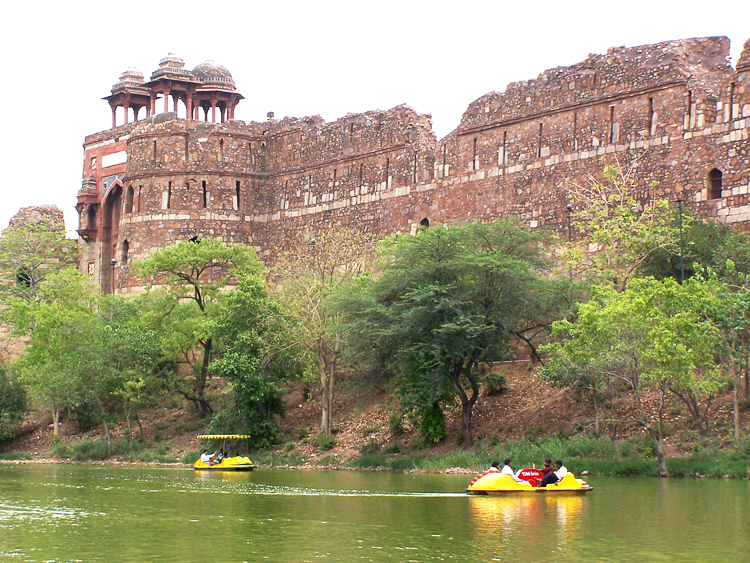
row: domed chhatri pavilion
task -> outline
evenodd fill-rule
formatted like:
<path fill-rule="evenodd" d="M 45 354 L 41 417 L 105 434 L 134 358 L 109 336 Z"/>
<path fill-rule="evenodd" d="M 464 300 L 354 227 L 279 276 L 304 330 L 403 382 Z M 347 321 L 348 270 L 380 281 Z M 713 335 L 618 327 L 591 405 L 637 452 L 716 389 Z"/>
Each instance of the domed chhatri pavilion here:
<path fill-rule="evenodd" d="M 112 128 L 117 126 L 117 108 L 123 108 L 124 124 L 128 124 L 131 110 L 133 114 L 133 121 L 138 121 L 140 110 L 145 107 L 146 119 L 156 114 L 156 104 L 159 97 L 163 98 L 164 106 L 163 113 L 175 112 L 179 102 L 184 103 L 186 116 L 193 120 L 216 122 L 218 109 L 220 122 L 234 118 L 234 109 L 243 97 L 237 92 L 231 75 L 227 69 L 214 61 L 209 60 L 195 67 L 192 71 L 186 70 L 184 61 L 179 57 L 171 53 L 159 61 L 159 68 L 152 73 L 150 82 L 145 82 L 143 74 L 134 69 L 129 69 L 122 73 L 118 82 L 113 86 L 111 95 L 103 98 L 108 101 L 112 110 Z M 201 108 L 204 114 L 201 119 Z"/>
<path fill-rule="evenodd" d="M 85 137 L 83 179 L 77 202 L 83 271 L 106 292 L 135 293 L 142 287 L 131 263 L 175 242 L 208 238 L 251 244 L 265 261 L 334 223 L 343 223 L 380 236 L 396 232 L 415 232 L 418 226 L 457 221 L 487 221 L 504 216 L 515 216 L 531 228 L 547 226 L 566 234 L 570 184 L 586 184 L 611 163 L 634 171 L 641 200 L 663 197 L 693 213 L 749 228 L 750 224 L 750 40 L 734 68 L 729 62 L 729 39 L 710 36 L 611 50 L 571 66 L 546 70 L 536 78 L 508 85 L 505 91 L 485 94 L 469 105 L 456 129 L 439 141 L 433 132 L 430 117 L 404 105 L 345 116 L 329 123 L 318 116 L 276 119 L 247 123 L 235 119 L 235 108 L 242 99 L 228 70 L 210 59 L 188 71 L 183 60 L 172 53 L 162 59 L 147 83 L 142 72 L 125 70 L 107 98 L 112 110 L 112 128 Z"/>

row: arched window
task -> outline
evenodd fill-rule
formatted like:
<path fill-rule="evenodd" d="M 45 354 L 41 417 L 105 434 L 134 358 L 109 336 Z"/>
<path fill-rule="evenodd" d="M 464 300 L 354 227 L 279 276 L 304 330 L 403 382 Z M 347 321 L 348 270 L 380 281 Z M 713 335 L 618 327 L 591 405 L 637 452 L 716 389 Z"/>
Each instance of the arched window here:
<path fill-rule="evenodd" d="M 430 223 L 428 218 L 424 217 L 420 222 L 420 226 L 429 228 L 430 227 Z"/>
<path fill-rule="evenodd" d="M 711 199 L 718 199 L 722 197 L 722 172 L 715 168 L 709 172 L 707 180 L 707 185 L 710 196 L 708 197 Z"/>
<path fill-rule="evenodd" d="M 132 186 L 129 186 L 126 191 L 125 206 L 125 211 L 124 209 L 125 214 L 131 214 L 133 210 L 133 201 L 134 191 Z"/>
<path fill-rule="evenodd" d="M 127 264 L 129 251 L 129 243 L 127 239 L 125 239 L 122 244 L 121 249 L 121 262 L 123 266 Z"/>

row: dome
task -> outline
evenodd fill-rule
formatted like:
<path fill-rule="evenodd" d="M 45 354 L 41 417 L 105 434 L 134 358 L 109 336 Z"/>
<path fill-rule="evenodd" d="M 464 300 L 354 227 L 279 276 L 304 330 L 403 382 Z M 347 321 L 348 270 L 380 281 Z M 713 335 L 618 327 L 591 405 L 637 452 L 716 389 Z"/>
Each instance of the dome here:
<path fill-rule="evenodd" d="M 113 94 L 120 91 L 128 89 L 139 88 L 143 86 L 144 82 L 144 74 L 133 68 L 129 68 L 121 74 L 117 83 L 112 88 L 112 92 Z"/>
<path fill-rule="evenodd" d="M 192 72 L 195 78 L 206 86 L 210 86 L 230 90 L 235 90 L 235 84 L 230 72 L 226 68 L 212 60 L 208 60 L 195 67 Z"/>
<path fill-rule="evenodd" d="M 158 69 L 152 73 L 151 80 L 154 80 L 160 77 L 166 77 L 175 78 L 183 80 L 190 80 L 192 77 L 189 71 L 185 70 L 185 64 L 183 60 L 173 53 L 169 53 L 168 55 L 160 60 Z"/>

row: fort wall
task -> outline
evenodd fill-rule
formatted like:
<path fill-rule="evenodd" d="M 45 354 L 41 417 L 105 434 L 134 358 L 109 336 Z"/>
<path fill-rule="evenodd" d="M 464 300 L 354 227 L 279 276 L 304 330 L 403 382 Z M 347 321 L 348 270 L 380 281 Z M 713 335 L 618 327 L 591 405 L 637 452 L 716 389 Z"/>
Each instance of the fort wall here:
<path fill-rule="evenodd" d="M 138 291 L 138 283 L 129 270 L 129 263 L 175 241 L 211 236 L 251 244 L 269 261 L 299 233 L 313 232 L 337 221 L 380 234 L 414 231 L 418 224 L 492 219 L 513 214 L 534 227 L 565 228 L 569 186 L 599 177 L 604 166 L 615 162 L 635 170 L 641 197 L 683 198 L 698 214 L 750 226 L 750 40 L 734 70 L 728 62 L 729 43 L 726 38 L 699 38 L 631 48 L 615 48 L 577 64 L 544 71 L 537 79 L 511 84 L 502 93 L 492 92 L 471 103 L 456 129 L 438 142 L 429 117 L 406 106 L 349 115 L 329 123 L 317 116 L 247 124 L 229 119 L 220 124 L 182 119 L 168 112 L 88 137 L 85 142 L 84 184 L 78 197 L 85 261 L 103 288 L 123 292 Z M 660 182 L 654 194 L 648 190 L 651 179 Z"/>

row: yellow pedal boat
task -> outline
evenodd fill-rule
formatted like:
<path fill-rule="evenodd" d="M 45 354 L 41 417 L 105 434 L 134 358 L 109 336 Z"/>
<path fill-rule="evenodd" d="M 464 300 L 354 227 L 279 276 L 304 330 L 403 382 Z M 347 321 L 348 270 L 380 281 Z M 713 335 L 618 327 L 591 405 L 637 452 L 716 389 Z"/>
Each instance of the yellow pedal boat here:
<path fill-rule="evenodd" d="M 199 459 L 194 463 L 194 470 L 232 471 L 250 471 L 255 468 L 249 457 L 243 456 L 234 456 L 232 457 L 225 457 L 217 462 L 215 457 L 211 457 L 210 463 L 206 464 Z M 226 440 L 245 440 L 251 437 L 248 435 L 199 435 L 196 439 L 205 440 L 218 440 L 222 441 L 222 450 L 226 450 Z"/>
<path fill-rule="evenodd" d="M 568 473 L 558 482 L 545 487 L 535 486 L 529 482 L 519 483 L 510 476 L 499 472 L 489 472 L 481 475 L 471 483 L 465 491 L 470 494 L 483 495 L 493 495 L 517 493 L 544 493 L 557 494 L 564 493 L 583 494 L 594 489 L 581 479 L 576 479 L 572 473 Z"/>

